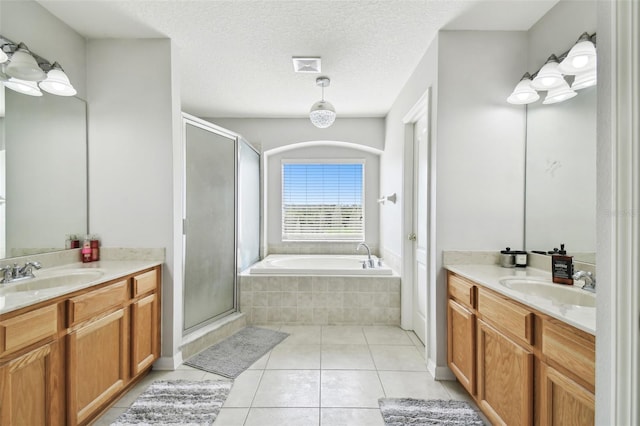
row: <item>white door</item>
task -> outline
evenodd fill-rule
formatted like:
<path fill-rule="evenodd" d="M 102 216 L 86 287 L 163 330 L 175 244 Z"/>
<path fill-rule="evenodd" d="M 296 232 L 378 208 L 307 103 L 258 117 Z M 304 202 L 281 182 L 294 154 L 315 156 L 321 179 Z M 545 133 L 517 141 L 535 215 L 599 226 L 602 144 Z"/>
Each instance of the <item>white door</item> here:
<path fill-rule="evenodd" d="M 413 227 L 415 235 L 414 243 L 413 288 L 413 325 L 414 331 L 420 340 L 425 343 L 426 339 L 427 298 L 428 286 L 428 184 L 428 166 L 429 162 L 428 151 L 428 139 L 429 133 L 427 117 L 425 113 L 414 125 L 413 139 L 414 147 L 414 195 Z"/>

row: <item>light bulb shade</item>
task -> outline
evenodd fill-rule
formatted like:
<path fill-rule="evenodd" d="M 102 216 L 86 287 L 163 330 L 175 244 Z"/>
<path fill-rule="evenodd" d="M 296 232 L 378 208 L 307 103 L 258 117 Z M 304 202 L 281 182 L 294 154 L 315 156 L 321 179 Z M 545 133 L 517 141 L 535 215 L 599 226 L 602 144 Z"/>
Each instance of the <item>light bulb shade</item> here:
<path fill-rule="evenodd" d="M 553 54 L 552 56 L 543 66 L 538 72 L 536 76 L 531 83 L 532 87 L 537 90 L 549 90 L 560 86 L 564 83 L 567 84 L 563 76 L 558 69 L 558 62 Z"/>
<path fill-rule="evenodd" d="M 30 81 L 40 81 L 46 79 L 46 74 L 38 65 L 37 61 L 23 44 L 20 44 L 18 49 L 14 52 L 8 65 L 6 68 L 6 73 L 10 76 L 18 79 Z"/>
<path fill-rule="evenodd" d="M 517 85 L 511 95 L 507 98 L 507 102 L 518 105 L 527 104 L 537 101 L 540 97 L 536 90 L 531 87 L 531 78 L 523 78 Z"/>
<path fill-rule="evenodd" d="M 43 81 L 39 83 L 39 87 L 49 93 L 61 96 L 74 96 L 77 92 L 70 82 L 69 79 L 60 66 L 56 63 L 54 63 L 53 67 L 47 74 L 47 78 Z"/>
<path fill-rule="evenodd" d="M 322 100 L 313 104 L 310 110 L 309 117 L 314 126 L 321 128 L 325 128 L 329 127 L 334 123 L 336 116 L 335 110 L 331 103 Z"/>
<path fill-rule="evenodd" d="M 597 84 L 597 73 L 595 68 L 590 70 L 589 70 L 576 74 L 573 82 L 571 88 L 574 90 L 578 90 L 593 86 Z"/>
<path fill-rule="evenodd" d="M 6 63 L 2 63 L 4 64 L 0 64 L 0 82 L 5 82 L 9 80 L 10 78 L 11 77 L 6 74 Z"/>
<path fill-rule="evenodd" d="M 543 101 L 543 104 L 552 104 L 562 102 L 576 96 L 578 93 L 571 89 L 565 81 L 564 84 L 554 88 L 548 91 L 547 95 Z"/>
<path fill-rule="evenodd" d="M 586 41 L 581 41 L 575 44 L 571 49 L 564 60 L 558 66 L 561 72 L 568 75 L 573 75 L 588 70 L 595 69 L 597 59 L 595 46 L 590 40 L 584 40 Z"/>
<path fill-rule="evenodd" d="M 41 96 L 43 95 L 38 86 L 36 82 L 32 81 L 22 80 L 14 78 L 10 78 L 9 80 L 3 83 L 6 87 L 17 92 L 27 95 L 34 96 Z"/>

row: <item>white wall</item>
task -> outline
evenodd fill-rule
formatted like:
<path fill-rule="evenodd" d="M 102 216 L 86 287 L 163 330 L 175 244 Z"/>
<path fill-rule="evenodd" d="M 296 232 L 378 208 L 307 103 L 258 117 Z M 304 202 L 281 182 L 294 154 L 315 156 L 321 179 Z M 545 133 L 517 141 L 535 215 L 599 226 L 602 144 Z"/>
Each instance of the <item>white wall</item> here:
<path fill-rule="evenodd" d="M 163 273 L 163 305 L 165 313 L 163 327 L 163 354 L 174 354 L 180 337 L 174 334 L 174 322 L 181 322 L 181 316 L 166 314 L 171 312 L 175 297 L 173 279 L 175 273 L 173 239 L 173 159 L 176 104 L 180 105 L 173 87 L 171 42 L 167 39 L 145 39 L 141 40 L 92 40 L 88 41 L 87 80 L 89 111 L 89 206 L 90 230 L 102 236 L 103 245 L 107 247 L 166 247 L 166 261 Z"/>
<path fill-rule="evenodd" d="M 384 128 L 385 122 L 383 118 L 343 118 L 338 115 L 333 125 L 325 129 L 319 129 L 312 125 L 308 118 L 205 118 L 209 121 L 240 134 L 255 146 L 260 146 L 263 152 L 279 147 L 301 142 L 322 140 L 329 141 L 345 141 L 365 146 L 381 151 L 384 147 Z"/>
<path fill-rule="evenodd" d="M 281 215 L 282 183 L 281 176 L 282 160 L 301 159 L 352 159 L 365 161 L 364 195 L 365 211 L 365 240 L 370 246 L 372 250 L 376 250 L 379 243 L 379 211 L 384 208 L 379 206 L 377 202 L 379 195 L 379 156 L 373 153 L 351 148 L 332 146 L 314 146 L 292 149 L 266 156 L 265 183 L 266 192 L 268 196 L 265 204 L 266 244 L 268 252 L 283 251 L 276 248 L 282 246 L 281 229 L 282 213 Z M 334 252 L 335 246 L 342 247 L 346 253 L 355 253 L 356 243 L 334 243 L 316 242 L 310 243 L 297 242 L 284 245 L 289 253 L 297 246 L 302 254 L 304 251 L 303 247 L 311 246 L 324 248 L 325 253 Z"/>
<path fill-rule="evenodd" d="M 446 369 L 446 297 L 445 272 L 442 268 L 442 251 L 458 249 L 469 250 L 498 250 L 504 246 L 517 247 L 523 245 L 524 155 L 524 109 L 506 104 L 506 99 L 526 67 L 526 32 L 443 31 L 429 49 L 415 72 L 402 90 L 387 118 L 387 141 L 382 158 L 381 191 L 388 192 L 390 183 L 400 188 L 403 166 L 404 126 L 401 120 L 428 87 L 432 86 L 431 131 L 432 153 L 435 157 L 436 212 L 435 216 L 436 260 L 435 270 L 437 276 L 429 281 L 429 339 L 427 343 L 429 363 L 436 369 Z M 381 216 L 383 251 L 402 252 L 403 234 L 401 212 L 390 211 Z"/>
<path fill-rule="evenodd" d="M 403 244 L 406 238 L 403 232 L 405 193 L 404 180 L 405 162 L 409 165 L 413 158 L 404 158 L 405 152 L 405 127 L 402 122 L 404 117 L 430 86 L 432 90 L 431 99 L 437 99 L 438 88 L 437 83 L 438 39 L 436 38 L 429 47 L 418 65 L 396 99 L 385 120 L 385 141 L 384 152 L 381 157 L 381 170 L 380 191 L 384 194 L 397 193 L 398 202 L 394 206 L 381 210 L 381 250 L 385 257 L 394 257 L 400 260 L 403 254 Z M 432 102 L 431 109 L 432 122 L 431 131 L 431 139 L 435 136 L 437 105 Z"/>

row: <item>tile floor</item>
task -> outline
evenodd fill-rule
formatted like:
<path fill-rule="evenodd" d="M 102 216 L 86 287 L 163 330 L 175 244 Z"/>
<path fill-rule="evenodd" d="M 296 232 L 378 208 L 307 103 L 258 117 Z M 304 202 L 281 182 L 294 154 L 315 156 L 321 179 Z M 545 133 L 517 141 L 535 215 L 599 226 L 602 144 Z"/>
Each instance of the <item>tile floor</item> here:
<path fill-rule="evenodd" d="M 471 401 L 458 382 L 438 382 L 427 372 L 424 357 L 424 348 L 414 334 L 393 326 L 266 326 L 291 335 L 237 378 L 215 424 L 222 426 L 385 426 L 378 408 L 378 397 L 410 397 L 426 399 L 454 399 Z M 157 379 L 224 380 L 228 379 L 183 365 L 177 371 L 153 371 L 123 397 L 103 416 L 93 423 L 98 426 L 108 425 L 120 415 L 152 381 Z"/>

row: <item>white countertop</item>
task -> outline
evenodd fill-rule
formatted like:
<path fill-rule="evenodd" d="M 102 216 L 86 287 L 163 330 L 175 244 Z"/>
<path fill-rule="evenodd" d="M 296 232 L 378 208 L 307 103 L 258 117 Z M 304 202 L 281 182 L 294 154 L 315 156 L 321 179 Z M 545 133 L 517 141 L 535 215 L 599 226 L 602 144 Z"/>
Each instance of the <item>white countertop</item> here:
<path fill-rule="evenodd" d="M 68 285 L 41 290 L 34 290 L 15 292 L 11 290 L 14 286 L 34 281 L 28 280 L 5 284 L 0 284 L 0 315 L 9 312 L 47 300 L 51 299 L 99 284 L 132 274 L 141 270 L 161 265 L 163 261 L 151 260 L 106 260 L 97 262 L 85 263 L 80 262 L 54 267 L 34 270 L 35 280 L 39 277 L 66 270 L 95 269 L 104 272 L 98 279 L 80 284 Z"/>
<path fill-rule="evenodd" d="M 543 298 L 529 295 L 516 291 L 501 285 L 499 281 L 504 278 L 523 278 L 530 277 L 543 278 L 551 282 L 552 277 L 550 272 L 532 268 L 504 268 L 497 265 L 467 264 L 463 265 L 448 265 L 444 267 L 448 270 L 478 283 L 490 289 L 557 319 L 595 336 L 596 328 L 596 308 L 562 304 L 557 304 Z"/>

